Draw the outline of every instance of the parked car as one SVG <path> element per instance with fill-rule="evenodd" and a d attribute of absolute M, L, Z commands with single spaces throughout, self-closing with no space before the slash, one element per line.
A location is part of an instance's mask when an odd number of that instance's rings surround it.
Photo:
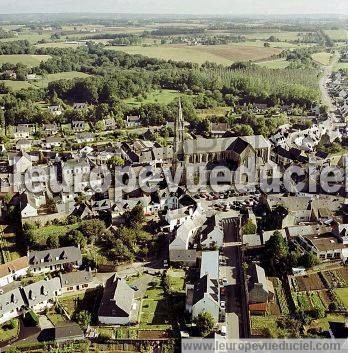
<path fill-rule="evenodd" d="M 225 301 L 220 301 L 220 305 L 221 309 L 226 309 L 226 305 Z"/>

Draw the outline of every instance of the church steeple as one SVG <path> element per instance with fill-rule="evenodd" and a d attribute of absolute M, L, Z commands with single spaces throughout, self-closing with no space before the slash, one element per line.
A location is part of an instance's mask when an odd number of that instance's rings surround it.
<path fill-rule="evenodd" d="M 179 160 L 181 160 L 183 156 L 184 151 L 184 135 L 185 137 L 184 123 L 183 112 L 182 107 L 181 100 L 179 97 L 179 108 L 178 115 L 175 119 L 174 134 L 174 143 L 173 145 L 174 159 Z"/>

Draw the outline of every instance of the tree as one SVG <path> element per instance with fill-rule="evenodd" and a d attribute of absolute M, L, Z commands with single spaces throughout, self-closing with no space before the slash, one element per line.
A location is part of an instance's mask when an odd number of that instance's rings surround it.
<path fill-rule="evenodd" d="M 91 315 L 88 311 L 84 310 L 83 310 L 79 312 L 75 315 L 75 320 L 77 321 L 79 325 L 85 329 L 90 325 L 91 321 Z"/>
<path fill-rule="evenodd" d="M 273 270 L 277 271 L 281 273 L 285 266 L 286 268 L 287 266 L 289 252 L 289 248 L 287 242 L 279 231 L 275 231 L 268 241 L 266 243 L 266 253 L 273 269 Z"/>
<path fill-rule="evenodd" d="M 248 219 L 246 224 L 242 227 L 242 233 L 243 235 L 250 234 L 255 234 L 257 229 L 257 228 L 252 219 Z"/>
<path fill-rule="evenodd" d="M 140 228 L 145 221 L 145 217 L 144 210 L 142 205 L 137 205 L 130 211 L 125 214 L 125 224 L 129 227 L 134 229 L 139 228 Z"/>
<path fill-rule="evenodd" d="M 317 256 L 312 252 L 307 252 L 309 253 L 306 253 L 302 256 L 301 261 L 302 265 L 307 268 L 311 268 L 319 264 L 320 262 Z"/>
<path fill-rule="evenodd" d="M 59 235 L 57 234 L 51 234 L 47 239 L 46 243 L 47 247 L 51 249 L 54 248 L 58 248 L 60 245 Z"/>
<path fill-rule="evenodd" d="M 93 243 L 103 235 L 106 230 L 106 227 L 104 222 L 98 219 L 89 219 L 91 220 L 86 220 L 82 221 L 80 228 L 79 228 L 83 235 L 87 238 L 90 243 Z"/>
<path fill-rule="evenodd" d="M 203 311 L 194 319 L 194 323 L 196 324 L 199 331 L 199 333 L 202 337 L 206 337 L 207 336 L 211 333 L 215 326 L 215 321 L 211 314 L 205 311 Z"/>

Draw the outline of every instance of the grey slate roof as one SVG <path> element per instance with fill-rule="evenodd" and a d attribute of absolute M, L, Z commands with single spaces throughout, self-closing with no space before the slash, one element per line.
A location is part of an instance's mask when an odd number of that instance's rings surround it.
<path fill-rule="evenodd" d="M 193 299 L 193 305 L 194 305 L 204 298 L 205 293 L 209 294 L 212 299 L 216 302 L 220 301 L 219 300 L 219 287 L 218 280 L 212 279 L 209 278 L 211 277 L 207 274 L 202 277 L 196 282 L 194 286 Z"/>
<path fill-rule="evenodd" d="M 78 285 L 87 284 L 91 282 L 92 282 L 93 278 L 92 273 L 88 271 L 75 271 L 77 272 L 73 272 L 62 274 L 60 274 L 60 276 L 62 287 L 66 287 Z"/>
<path fill-rule="evenodd" d="M 98 316 L 109 317 L 129 317 L 131 312 L 133 303 L 134 295 L 134 290 L 126 283 L 125 279 L 118 278 L 114 275 L 108 279 L 105 285 L 104 293 L 101 302 L 98 314 Z"/>
<path fill-rule="evenodd" d="M 17 288 L 13 290 L 0 295 L 0 312 L 1 314 L 5 314 L 17 309 L 19 309 L 25 305 L 22 295 L 19 288 Z"/>
<path fill-rule="evenodd" d="M 48 300 L 54 299 L 57 295 L 57 294 L 61 289 L 61 283 L 59 277 L 56 277 L 49 280 L 43 280 L 29 285 L 23 288 L 24 296 L 27 303 L 29 307 L 32 307 Z"/>
<path fill-rule="evenodd" d="M 39 251 L 30 251 L 28 255 L 29 263 L 30 268 L 41 268 L 49 266 L 70 263 L 80 263 L 82 260 L 82 256 L 81 251 L 78 247 L 69 246 L 71 247 L 66 247 L 54 249 Z"/>

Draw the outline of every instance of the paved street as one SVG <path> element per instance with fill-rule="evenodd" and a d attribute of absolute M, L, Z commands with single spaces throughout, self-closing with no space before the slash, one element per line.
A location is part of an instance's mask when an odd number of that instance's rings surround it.
<path fill-rule="evenodd" d="M 234 339 L 242 337 L 240 328 L 241 324 L 240 320 L 242 319 L 241 311 L 240 292 L 240 287 L 238 280 L 237 262 L 238 260 L 237 251 L 240 244 L 238 241 L 238 219 L 234 218 L 227 226 L 225 233 L 224 255 L 227 259 L 227 265 L 222 268 L 223 277 L 226 277 L 229 284 L 227 288 L 226 297 L 227 301 L 226 306 L 226 316 L 227 338 Z"/>

